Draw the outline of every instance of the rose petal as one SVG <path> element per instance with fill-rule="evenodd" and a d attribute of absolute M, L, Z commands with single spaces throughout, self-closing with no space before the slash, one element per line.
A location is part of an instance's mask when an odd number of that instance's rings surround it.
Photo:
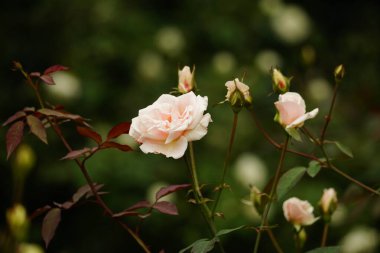
<path fill-rule="evenodd" d="M 176 142 L 172 142 L 168 144 L 164 144 L 149 142 L 144 142 L 140 147 L 141 150 L 145 153 L 153 153 L 158 154 L 156 153 L 164 154 L 167 158 L 171 157 L 175 159 L 181 158 L 184 154 L 186 150 L 188 145 L 188 140 L 184 137 L 180 137 Z"/>
<path fill-rule="evenodd" d="M 281 101 L 283 102 L 278 101 L 280 102 L 275 102 L 275 106 L 277 109 L 279 113 L 279 119 L 281 124 L 286 126 L 290 124 L 300 117 L 305 114 L 305 109 L 300 105 L 294 102 L 290 101 Z"/>
<path fill-rule="evenodd" d="M 291 123 L 286 126 L 287 129 L 290 128 L 298 127 L 303 125 L 303 122 L 309 119 L 313 118 L 318 114 L 319 110 L 317 107 L 316 109 L 312 110 L 312 111 L 305 114 L 295 120 Z"/>

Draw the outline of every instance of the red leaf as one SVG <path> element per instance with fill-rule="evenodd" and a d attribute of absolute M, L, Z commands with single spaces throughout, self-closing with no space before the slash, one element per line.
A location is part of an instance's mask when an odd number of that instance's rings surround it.
<path fill-rule="evenodd" d="M 112 217 L 117 218 L 117 217 L 130 216 L 135 216 L 139 215 L 139 213 L 134 211 L 121 211 L 123 212 L 116 213 L 112 215 Z"/>
<path fill-rule="evenodd" d="M 90 193 L 92 194 L 92 192 L 90 186 L 87 184 L 81 187 L 74 193 L 72 197 L 72 201 L 75 203 L 79 201 L 82 197 Z M 105 185 L 101 184 L 97 185 L 95 182 L 94 184 L 93 184 L 96 191 L 97 191 Z"/>
<path fill-rule="evenodd" d="M 109 132 L 107 136 L 107 140 L 109 140 L 117 137 L 121 135 L 122 134 L 127 134 L 129 131 L 131 123 L 129 122 L 122 122 L 113 127 Z"/>
<path fill-rule="evenodd" d="M 46 206 L 37 209 L 30 215 L 29 219 L 31 220 L 40 215 L 46 212 L 51 209 L 51 206 L 49 205 L 44 205 Z"/>
<path fill-rule="evenodd" d="M 47 248 L 51 240 L 54 236 L 56 229 L 58 226 L 60 222 L 61 218 L 61 209 L 57 208 L 52 208 L 47 214 L 44 218 L 42 225 L 42 237 L 45 243 L 46 247 Z"/>
<path fill-rule="evenodd" d="M 41 109 L 39 109 L 38 112 L 44 115 L 48 116 L 52 116 L 60 118 L 70 119 L 75 120 L 83 120 L 83 118 L 79 115 L 72 114 L 68 113 L 64 113 L 56 110 L 45 108 Z"/>
<path fill-rule="evenodd" d="M 22 139 L 23 135 L 24 123 L 23 121 L 16 121 L 8 130 L 6 136 L 7 160 L 20 143 Z"/>
<path fill-rule="evenodd" d="M 165 196 L 176 191 L 180 190 L 185 189 L 191 186 L 191 184 L 182 184 L 178 185 L 171 185 L 166 187 L 162 187 L 156 194 L 156 201 Z"/>
<path fill-rule="evenodd" d="M 48 143 L 47 140 L 47 136 L 46 131 L 41 121 L 36 117 L 32 115 L 28 115 L 26 118 L 28 124 L 32 133 L 36 136 L 43 142 L 46 144 Z"/>
<path fill-rule="evenodd" d="M 26 113 L 23 111 L 19 111 L 17 112 L 6 120 L 2 125 L 3 126 L 5 126 L 14 121 L 21 118 L 26 116 Z"/>
<path fill-rule="evenodd" d="M 120 150 L 125 152 L 132 151 L 132 148 L 130 146 L 121 144 L 115 142 L 109 141 L 105 141 L 107 142 L 102 143 L 101 148 L 105 148 L 103 149 L 110 148 L 116 148 Z"/>
<path fill-rule="evenodd" d="M 48 68 L 44 71 L 44 75 L 48 75 L 48 74 L 59 71 L 65 71 L 69 69 L 70 68 L 60 65 L 54 65 Z"/>
<path fill-rule="evenodd" d="M 170 215 L 178 215 L 178 211 L 176 206 L 172 203 L 165 201 L 161 201 L 156 203 L 151 207 L 157 210 L 162 213 Z"/>
<path fill-rule="evenodd" d="M 71 151 L 65 156 L 60 159 L 63 160 L 68 159 L 73 160 L 85 155 L 87 153 L 91 152 L 91 149 L 86 147 L 84 148 L 79 150 L 75 150 Z"/>
<path fill-rule="evenodd" d="M 55 83 L 53 77 L 49 75 L 43 74 L 45 75 L 39 76 L 41 77 L 39 78 L 47 84 L 51 85 L 55 85 Z"/>
<path fill-rule="evenodd" d="M 148 201 L 144 200 L 142 201 L 140 201 L 130 207 L 125 210 L 126 211 L 130 211 L 142 208 L 150 208 L 151 206 L 151 205 Z"/>
<path fill-rule="evenodd" d="M 77 126 L 77 132 L 83 136 L 90 138 L 99 144 L 102 142 L 102 139 L 100 135 L 96 132 L 90 129 L 91 128 Z"/>
<path fill-rule="evenodd" d="M 96 186 L 94 182 L 94 186 L 95 190 L 98 194 L 99 195 L 107 194 L 109 192 L 99 192 L 99 190 L 105 185 L 103 184 L 96 184 Z M 86 199 L 87 199 L 93 196 L 94 195 L 92 191 L 88 191 L 90 192 L 87 192 L 86 197 L 85 195 Z"/>

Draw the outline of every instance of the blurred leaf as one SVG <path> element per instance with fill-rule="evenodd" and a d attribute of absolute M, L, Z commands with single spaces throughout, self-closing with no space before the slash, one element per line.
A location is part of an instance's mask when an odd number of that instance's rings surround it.
<path fill-rule="evenodd" d="M 183 253 L 191 249 L 191 253 L 205 253 L 210 251 L 214 248 L 215 240 L 203 239 L 199 239 L 192 244 L 185 248 L 179 251 L 179 253 Z"/>
<path fill-rule="evenodd" d="M 107 136 L 107 140 L 109 140 L 117 137 L 121 135 L 122 134 L 128 134 L 130 127 L 131 123 L 129 122 L 122 122 L 113 127 L 109 132 Z"/>
<path fill-rule="evenodd" d="M 346 155 L 351 158 L 353 158 L 353 154 L 350 148 L 344 145 L 337 141 L 334 142 L 334 143 L 340 151 Z"/>
<path fill-rule="evenodd" d="M 32 72 L 28 75 L 31 76 L 36 77 L 40 77 L 41 75 L 41 73 L 39 72 Z"/>
<path fill-rule="evenodd" d="M 99 144 L 103 143 L 102 142 L 102 139 L 100 135 L 96 132 L 87 127 L 76 126 L 78 127 L 76 128 L 79 134 L 85 137 L 91 138 L 93 140 Z"/>
<path fill-rule="evenodd" d="M 26 116 L 26 113 L 23 111 L 19 111 L 17 112 L 6 120 L 2 125 L 3 126 L 5 126 L 14 121 L 21 118 Z"/>
<path fill-rule="evenodd" d="M 85 120 L 79 115 L 67 113 L 66 112 L 64 113 L 56 110 L 45 108 L 41 108 L 43 109 L 39 109 L 38 112 L 44 115 L 48 116 L 52 116 L 60 118 L 70 119 L 75 120 Z"/>
<path fill-rule="evenodd" d="M 91 191 L 91 187 L 87 184 L 81 187 L 73 194 L 72 198 L 73 202 L 78 202 L 82 197 L 90 192 L 92 193 Z M 98 191 L 101 187 L 105 186 L 103 184 L 97 185 L 95 182 L 94 184 L 95 190 Z"/>
<path fill-rule="evenodd" d="M 39 76 L 41 77 L 39 78 L 47 84 L 51 85 L 55 85 L 54 78 L 53 80 L 52 76 L 44 74 L 45 75 Z"/>
<path fill-rule="evenodd" d="M 49 75 L 47 74 L 53 73 L 59 71 L 65 71 L 69 69 L 70 68 L 60 65 L 54 65 L 48 68 L 44 71 L 44 75 Z"/>
<path fill-rule="evenodd" d="M 139 215 L 139 213 L 135 211 L 128 211 L 127 210 L 117 213 L 113 214 L 112 217 L 118 218 L 116 217 L 131 216 L 135 216 Z"/>
<path fill-rule="evenodd" d="M 178 215 L 178 211 L 176 205 L 167 201 L 161 201 L 156 203 L 151 207 L 157 210 L 162 213 L 170 215 Z"/>
<path fill-rule="evenodd" d="M 26 118 L 28 124 L 32 133 L 36 136 L 43 142 L 46 144 L 48 143 L 47 140 L 47 136 L 45 128 L 40 120 L 36 117 L 32 115 L 28 115 Z"/>
<path fill-rule="evenodd" d="M 50 205 L 44 205 L 46 206 L 37 209 L 31 214 L 29 218 L 31 219 L 29 220 L 31 220 L 40 215 L 46 212 L 52 208 Z"/>
<path fill-rule="evenodd" d="M 63 160 L 68 159 L 73 160 L 80 157 L 85 155 L 87 153 L 91 152 L 91 149 L 86 147 L 84 148 L 79 150 L 75 150 L 71 151 L 65 156 L 60 159 Z"/>
<path fill-rule="evenodd" d="M 169 194 L 177 191 L 180 190 L 188 188 L 192 185 L 190 184 L 181 184 L 179 185 L 171 185 L 166 187 L 162 187 L 156 194 L 156 201 L 165 196 Z"/>
<path fill-rule="evenodd" d="M 309 164 L 308 169 L 307 167 L 307 172 L 309 176 L 313 178 L 318 174 L 321 169 L 321 165 L 316 161 L 311 161 Z"/>
<path fill-rule="evenodd" d="M 125 152 L 131 151 L 133 150 L 130 146 L 110 141 L 107 141 L 101 144 L 101 148 L 115 148 Z"/>
<path fill-rule="evenodd" d="M 53 208 L 48 212 L 44 218 L 42 225 L 42 237 L 45 243 L 46 248 L 47 248 L 51 240 L 54 236 L 57 227 L 61 219 L 61 209 L 57 208 Z"/>
<path fill-rule="evenodd" d="M 314 249 L 306 252 L 307 253 L 339 253 L 341 252 L 341 248 L 338 246 L 333 246 L 331 247 L 323 247 Z"/>
<path fill-rule="evenodd" d="M 291 189 L 295 186 L 302 177 L 306 171 L 306 167 L 296 167 L 289 170 L 282 175 L 280 179 L 276 190 L 278 200 L 279 199 L 280 199 Z"/>
<path fill-rule="evenodd" d="M 241 229 L 247 226 L 243 225 L 235 228 L 229 229 L 224 229 L 217 232 L 216 235 L 217 236 L 225 235 L 230 233 Z"/>
<path fill-rule="evenodd" d="M 18 121 L 14 123 L 13 123 L 11 127 L 8 130 L 6 136 L 6 144 L 7 154 L 7 158 L 8 160 L 10 156 L 20 143 L 22 139 L 23 135 L 24 123 L 23 121 Z"/>
<path fill-rule="evenodd" d="M 98 194 L 99 195 L 107 194 L 107 192 L 99 192 L 99 190 L 105 185 L 103 184 L 98 184 L 94 183 L 94 186 L 95 190 Z M 88 199 L 89 198 L 93 196 L 94 195 L 92 191 L 91 190 L 87 192 L 85 197 Z"/>
<path fill-rule="evenodd" d="M 125 210 L 128 210 L 129 211 L 138 209 L 143 208 L 150 208 L 151 206 L 151 205 L 148 201 L 144 200 L 142 201 L 140 201 L 130 207 Z"/>

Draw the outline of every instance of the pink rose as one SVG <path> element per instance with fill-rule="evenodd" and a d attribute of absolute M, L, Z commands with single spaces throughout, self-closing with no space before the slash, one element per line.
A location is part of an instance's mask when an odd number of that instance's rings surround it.
<path fill-rule="evenodd" d="M 194 68 L 192 72 L 188 66 L 185 66 L 182 70 L 178 70 L 179 81 L 178 84 L 178 91 L 181 93 L 187 93 L 193 90 L 194 86 Z"/>
<path fill-rule="evenodd" d="M 336 210 L 338 200 L 337 199 L 337 194 L 334 188 L 327 188 L 329 189 L 324 189 L 324 191 L 320 201 L 319 204 L 324 214 L 330 214 Z"/>
<path fill-rule="evenodd" d="M 281 125 L 287 130 L 294 128 L 302 127 L 305 121 L 309 119 L 314 118 L 317 114 L 319 110 L 318 108 L 306 113 L 306 108 L 305 103 L 302 97 L 298 93 L 292 92 L 287 92 L 279 96 L 279 101 L 275 102 L 275 106 L 278 111 L 278 120 Z"/>
<path fill-rule="evenodd" d="M 238 78 L 236 78 L 232 81 L 227 81 L 225 85 L 227 87 L 227 91 L 226 98 L 230 103 L 234 105 L 234 101 L 235 103 L 237 99 L 235 97 L 237 96 L 234 94 L 238 93 L 241 94 L 241 95 L 244 100 L 244 101 L 240 102 L 243 104 L 248 103 L 249 105 L 252 101 L 252 98 L 250 94 L 249 88 L 250 87 L 245 84 L 241 82 L 240 82 Z"/>
<path fill-rule="evenodd" d="M 314 222 L 318 219 L 314 217 L 313 213 L 313 209 L 314 209 L 308 201 L 304 201 L 299 199 L 295 197 L 294 197 L 287 200 L 283 203 L 283 209 L 284 215 L 287 221 L 291 222 L 295 227 L 298 227 L 310 225 L 314 223 Z"/>
<path fill-rule="evenodd" d="M 188 142 L 198 140 L 206 135 L 208 124 L 212 121 L 209 113 L 204 115 L 204 111 L 207 109 L 208 101 L 207 97 L 196 96 L 193 92 L 189 92 L 178 97 L 166 94 L 162 95 L 151 105 L 139 111 L 139 115 L 132 119 L 132 123 L 130 129 L 129 134 L 141 144 L 140 149 L 145 153 L 159 153 L 177 159 L 183 156 L 188 146 Z"/>

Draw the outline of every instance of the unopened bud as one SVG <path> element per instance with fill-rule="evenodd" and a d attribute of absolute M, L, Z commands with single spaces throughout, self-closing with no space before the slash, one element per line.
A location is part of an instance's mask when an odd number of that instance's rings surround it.
<path fill-rule="evenodd" d="M 290 82 L 292 78 L 293 77 L 289 77 L 289 78 L 283 75 L 278 69 L 274 68 L 272 68 L 271 73 L 272 74 L 273 88 L 274 92 L 282 94 L 288 92 L 290 87 Z"/>
<path fill-rule="evenodd" d="M 185 66 L 182 70 L 178 70 L 179 81 L 178 84 L 178 91 L 183 94 L 187 93 L 195 89 L 195 82 L 194 77 L 195 67 L 194 67 L 192 72 L 188 66 Z"/>
<path fill-rule="evenodd" d="M 341 81 L 343 79 L 345 72 L 344 66 L 341 64 L 335 68 L 334 72 L 334 76 L 336 81 Z"/>
<path fill-rule="evenodd" d="M 323 215 L 325 222 L 330 222 L 332 214 L 333 214 L 337 207 L 338 200 L 337 198 L 337 194 L 334 188 L 330 188 L 328 189 L 324 189 L 324 191 L 319 203 L 319 206 Z"/>
<path fill-rule="evenodd" d="M 15 204 L 12 208 L 7 209 L 6 214 L 7 222 L 10 230 L 13 236 L 20 241 L 24 239 L 26 234 L 29 223 L 27 218 L 27 214 L 25 209 L 23 205 L 19 204 Z"/>
<path fill-rule="evenodd" d="M 226 98 L 229 102 L 231 105 L 234 112 L 239 112 L 243 107 L 251 105 L 252 101 L 252 98 L 250 94 L 249 88 L 250 87 L 245 84 L 241 82 L 240 82 L 238 78 L 236 78 L 232 81 L 230 81 L 226 82 L 225 86 L 227 87 L 227 91 Z"/>

